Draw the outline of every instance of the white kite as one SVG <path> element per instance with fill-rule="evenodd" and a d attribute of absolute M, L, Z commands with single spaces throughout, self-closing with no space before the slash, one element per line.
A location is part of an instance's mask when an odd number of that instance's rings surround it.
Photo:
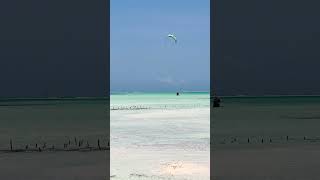
<path fill-rule="evenodd" d="M 175 43 L 177 43 L 177 39 L 175 35 L 171 34 L 168 34 L 168 38 L 169 38 L 173 39 Z"/>

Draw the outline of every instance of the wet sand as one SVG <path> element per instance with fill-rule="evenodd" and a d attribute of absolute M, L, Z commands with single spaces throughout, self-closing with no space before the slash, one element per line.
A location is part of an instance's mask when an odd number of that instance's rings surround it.
<path fill-rule="evenodd" d="M 193 179 L 205 180 L 209 179 L 210 173 L 210 169 L 209 132 L 208 109 L 181 109 L 177 110 L 167 110 L 131 111 L 122 112 L 116 111 L 111 114 L 112 119 L 111 130 L 111 174 L 115 180 L 136 179 L 163 179 L 182 180 L 186 179 L 195 180 Z"/>
<path fill-rule="evenodd" d="M 141 94 L 117 95 L 112 97 L 112 108 L 110 112 L 111 121 L 110 125 L 111 129 L 110 137 L 111 141 L 111 172 L 112 180 L 144 179 L 148 180 L 152 179 L 183 180 L 208 180 L 210 177 L 210 145 L 209 94 L 205 93 L 191 93 L 189 94 L 182 94 L 178 97 L 174 94 Z"/>
<path fill-rule="evenodd" d="M 290 145 L 286 144 L 278 145 L 259 145 L 253 146 L 247 145 L 239 147 L 218 147 L 213 150 L 213 178 L 216 180 L 302 180 L 313 180 L 320 179 L 320 174 L 319 170 L 320 164 L 320 143 L 315 144 L 300 144 Z"/>
<path fill-rule="evenodd" d="M 1 179 L 10 180 L 56 180 L 105 180 L 107 176 L 107 169 L 109 168 L 107 165 L 107 154 L 109 151 L 99 151 L 95 152 L 61 152 L 17 153 L 6 153 L 0 155 L 0 175 Z"/>

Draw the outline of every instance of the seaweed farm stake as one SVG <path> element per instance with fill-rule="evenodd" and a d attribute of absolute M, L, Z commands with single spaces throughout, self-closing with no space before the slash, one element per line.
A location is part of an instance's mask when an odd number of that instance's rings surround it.
<path fill-rule="evenodd" d="M 12 139 L 10 139 L 10 150 L 13 151 Z"/>
<path fill-rule="evenodd" d="M 77 140 L 75 136 L 74 141 L 75 139 L 75 145 L 77 145 Z"/>

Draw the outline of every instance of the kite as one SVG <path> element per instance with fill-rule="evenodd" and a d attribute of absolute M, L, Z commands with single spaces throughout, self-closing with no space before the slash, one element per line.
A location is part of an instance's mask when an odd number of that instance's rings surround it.
<path fill-rule="evenodd" d="M 171 34 L 168 34 L 168 37 L 174 40 L 175 43 L 177 43 L 177 39 L 175 35 Z"/>

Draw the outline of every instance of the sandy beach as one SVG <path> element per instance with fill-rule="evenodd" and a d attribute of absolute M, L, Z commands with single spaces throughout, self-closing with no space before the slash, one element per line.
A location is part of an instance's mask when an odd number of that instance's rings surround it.
<path fill-rule="evenodd" d="M 209 130 L 210 126 L 209 115 L 209 97 L 207 93 L 200 94 L 183 94 L 179 97 L 173 94 L 143 94 L 121 95 L 111 98 L 112 107 L 121 107 L 111 111 L 111 177 L 116 180 L 139 179 L 165 179 L 180 180 L 184 179 L 197 180 L 206 180 L 210 178 L 210 150 L 209 146 L 210 136 Z M 147 108 L 141 110 L 142 105 Z"/>

